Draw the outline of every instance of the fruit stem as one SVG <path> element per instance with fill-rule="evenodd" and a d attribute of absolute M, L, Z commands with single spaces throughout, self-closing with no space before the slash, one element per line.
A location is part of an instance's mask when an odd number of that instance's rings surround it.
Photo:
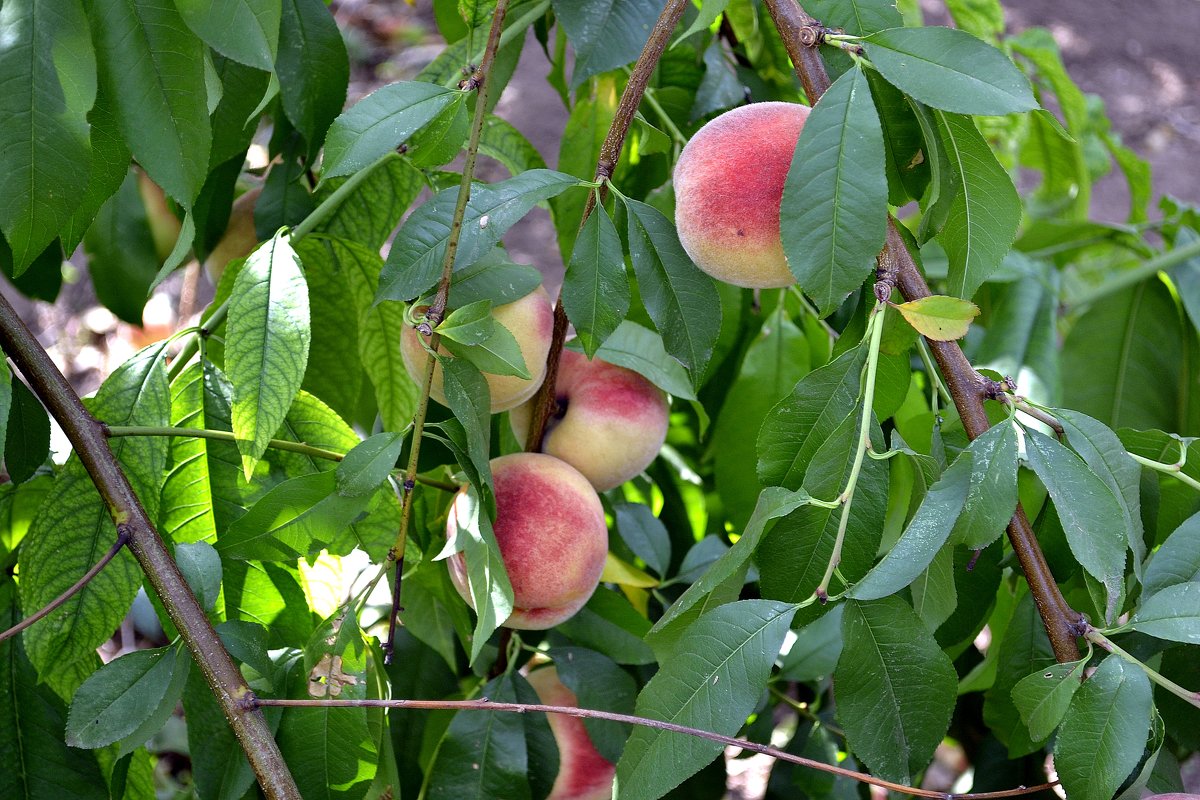
<path fill-rule="evenodd" d="M 871 448 L 870 435 L 873 416 L 873 405 L 880 346 L 887 307 L 886 302 L 877 302 L 871 311 L 866 334 L 869 338 L 867 362 L 865 366 L 865 378 L 861 394 L 863 404 L 858 445 L 846 487 L 841 496 L 842 510 L 834 546 L 822 580 L 815 592 L 818 598 L 827 597 L 830 582 L 840 561 L 853 498 L 866 452 Z"/>
<path fill-rule="evenodd" d="M 475 110 L 455 210 L 452 219 L 440 281 L 435 299 L 424 317 L 433 329 L 425 359 L 424 375 L 416 413 L 413 421 L 410 456 L 404 480 L 400 523 L 396 539 L 388 554 L 388 560 L 396 564 L 392 609 L 389 613 L 389 633 L 383 648 L 385 665 L 391 663 L 400 602 L 404 555 L 411 518 L 415 485 L 417 481 L 419 456 L 436 362 L 435 354 L 440 338 L 436 330 L 446 311 L 454 263 L 474 175 L 481 134 L 487 114 L 487 102 L 492 68 L 501 39 L 501 34 L 509 0 L 498 0 L 494 10 L 487 43 L 481 63 L 467 81 L 477 89 Z"/>
<path fill-rule="evenodd" d="M 607 194 L 607 183 L 618 163 L 628 131 L 634 119 L 651 77 L 685 9 L 692 4 L 687 0 L 668 0 L 631 72 L 608 131 L 602 144 L 595 172 L 595 180 L 600 186 L 599 199 L 602 203 Z M 542 385 L 530 401 L 532 411 L 524 450 L 531 452 L 539 451 L 553 409 L 558 367 L 569 323 L 561 297 L 555 306 L 551 345 L 547 356 L 545 377 Z M 583 228 L 594 208 L 597 197 L 592 193 L 588 198 L 581 217 L 579 231 Z"/>

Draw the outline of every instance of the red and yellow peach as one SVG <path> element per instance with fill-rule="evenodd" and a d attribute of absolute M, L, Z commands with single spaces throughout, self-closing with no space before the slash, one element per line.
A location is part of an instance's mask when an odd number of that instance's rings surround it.
<path fill-rule="evenodd" d="M 577 717 L 551 713 L 546 716 L 559 749 L 560 764 L 559 771 L 547 800 L 606 800 L 611 797 L 616 767 L 598 752 L 587 733 L 583 720 Z M 554 666 L 534 669 L 527 677 L 543 705 L 578 707 L 577 696 L 560 681 Z"/>

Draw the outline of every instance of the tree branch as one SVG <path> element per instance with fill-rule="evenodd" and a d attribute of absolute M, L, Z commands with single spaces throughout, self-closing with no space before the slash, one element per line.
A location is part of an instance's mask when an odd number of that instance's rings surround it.
<path fill-rule="evenodd" d="M 626 136 L 642 99 L 651 76 L 684 10 L 689 4 L 688 0 L 668 0 L 633 68 L 600 151 L 594 177 L 600 188 L 602 203 L 607 193 L 605 182 L 610 178 L 618 163 Z M 532 413 L 524 450 L 534 452 L 539 451 L 548 421 L 555 411 L 555 388 L 559 363 L 569 323 L 561 296 L 555 306 L 553 332 L 543 384 L 531 400 Z M 595 207 L 596 193 L 589 193 L 580 222 L 580 231 Z"/>
<path fill-rule="evenodd" d="M 77 395 L 6 299 L 0 294 L 0 344 L 63 429 L 105 503 L 119 531 L 127 531 L 131 550 L 207 681 L 247 757 L 264 792 L 270 798 L 300 799 L 299 793 L 266 722 L 254 704 L 254 696 L 186 582 L 108 446 L 103 426 L 83 406 Z"/>
<path fill-rule="evenodd" d="M 496 702 L 484 698 L 473 700 L 413 700 L 395 699 L 299 700 L 259 698 L 257 704 L 263 707 L 290 707 L 313 708 L 354 707 L 405 708 L 419 710 L 491 711 L 523 714 L 529 712 L 558 714 L 580 718 L 606 720 L 692 736 L 770 756 L 778 760 L 851 779 L 901 793 L 941 800 L 987 800 L 1025 795 L 1047 790 L 1057 785 L 1057 781 L 1036 786 L 994 792 L 951 794 L 897 784 L 871 775 L 796 755 L 768 746 L 700 729 L 644 717 L 569 706 Z"/>
<path fill-rule="evenodd" d="M 1006 530 L 1030 588 L 1057 660 L 1062 663 L 1079 659 L 1077 638 L 1081 633 L 1082 615 L 1070 607 L 1059 590 L 1024 511 L 1019 504 Z M 806 13 L 796 0 L 766 0 L 767 7 L 781 35 L 810 102 L 815 103 L 829 85 L 829 79 L 818 52 L 821 24 Z M 973 440 L 991 427 L 983 406 L 987 384 L 970 364 L 956 342 L 940 342 L 929 340 L 929 346 L 943 375 L 968 437 Z M 878 258 L 881 272 L 895 276 L 896 285 L 907 302 L 928 296 L 931 292 L 899 233 L 894 220 L 889 215 L 885 247 Z"/>

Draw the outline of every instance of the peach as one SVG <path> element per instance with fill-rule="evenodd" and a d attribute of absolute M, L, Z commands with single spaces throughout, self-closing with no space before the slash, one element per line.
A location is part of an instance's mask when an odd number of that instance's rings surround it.
<path fill-rule="evenodd" d="M 492 308 L 492 317 L 511 332 L 516 339 L 531 379 L 505 375 L 484 374 L 490 391 L 491 413 L 508 410 L 526 401 L 535 393 L 542 383 L 553 330 L 553 311 L 550 299 L 544 288 L 540 286 L 531 293 L 513 302 Z M 412 379 L 420 384 L 424 376 L 426 351 L 418 339 L 419 334 L 411 325 L 403 331 L 400 344 L 403 361 Z M 435 368 L 430 396 L 442 404 L 446 403 L 441 365 Z"/>
<path fill-rule="evenodd" d="M 615 488 L 644 470 L 657 455 L 665 440 L 668 426 L 669 406 L 665 393 L 640 374 L 597 358 L 589 361 L 584 355 L 565 349 L 561 356 L 555 389 L 557 409 L 549 421 L 540 450 L 565 461 L 580 471 L 599 492 Z M 528 403 L 511 410 L 510 421 L 519 441 L 525 441 L 532 413 L 532 404 Z"/>
<path fill-rule="evenodd" d="M 254 209 L 261 192 L 261 188 L 254 188 L 244 193 L 234 201 L 226 229 L 221 238 L 209 253 L 205 263 L 205 268 L 213 282 L 217 283 L 227 264 L 233 260 L 247 257 L 259 244 L 254 222 Z"/>
<path fill-rule="evenodd" d="M 165 261 L 172 251 L 180 234 L 182 223 L 171 208 L 163 190 L 144 173 L 138 171 L 138 187 L 145 209 L 149 227 L 159 261 Z"/>
<path fill-rule="evenodd" d="M 583 720 L 577 717 L 551 713 L 546 716 L 559 749 L 560 759 L 559 771 L 547 800 L 606 800 L 611 797 L 616 767 L 598 752 L 587 733 Z M 560 681 L 553 665 L 533 670 L 527 677 L 543 705 L 579 707 L 576 695 Z"/>
<path fill-rule="evenodd" d="M 570 465 L 552 456 L 535 453 L 515 453 L 491 460 L 497 510 L 493 529 L 513 592 L 514 610 L 504 625 L 514 629 L 537 630 L 553 627 L 575 614 L 587 602 L 598 585 L 608 550 L 607 526 L 600 499 L 586 478 Z M 465 555 L 459 552 L 447 560 L 451 580 L 467 602 L 472 603 Z M 455 533 L 465 489 L 452 505 L 447 522 L 447 536 Z"/>
<path fill-rule="evenodd" d="M 786 177 L 809 107 L 783 102 L 762 102 L 733 109 L 709 121 L 686 144 L 674 170 L 674 185 L 676 200 L 675 219 L 681 244 L 698 267 L 713 277 L 739 287 L 770 288 L 789 286 L 797 281 L 788 266 L 781 242 L 779 211 Z"/>

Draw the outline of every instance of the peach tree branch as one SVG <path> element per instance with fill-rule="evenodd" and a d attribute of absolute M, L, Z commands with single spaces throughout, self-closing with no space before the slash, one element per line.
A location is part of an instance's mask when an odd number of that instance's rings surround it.
<path fill-rule="evenodd" d="M 1058 662 L 1076 661 L 1080 657 L 1077 641 L 1084 618 L 1068 604 L 1061 594 L 1022 507 L 1018 505 L 1006 530 L 1021 566 Z M 796 0 L 766 0 L 766 5 L 779 31 L 809 101 L 814 105 L 831 83 L 818 51 L 823 29 L 819 22 L 805 12 Z M 988 394 L 987 383 L 971 365 L 956 342 L 941 342 L 929 340 L 928 344 L 943 375 L 968 437 L 973 440 L 991 427 L 983 407 Z M 907 302 L 931 295 L 930 290 L 903 241 L 894 219 L 889 214 L 885 247 L 879 256 L 880 272 L 888 284 L 893 281 Z"/>

